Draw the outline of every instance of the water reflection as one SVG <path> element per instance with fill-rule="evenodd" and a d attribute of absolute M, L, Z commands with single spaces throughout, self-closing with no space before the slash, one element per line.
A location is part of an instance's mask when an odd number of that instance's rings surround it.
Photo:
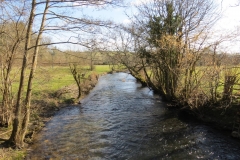
<path fill-rule="evenodd" d="M 212 129 L 206 126 L 192 123 L 183 122 L 178 119 L 175 113 L 167 110 L 159 97 L 155 95 L 147 88 L 143 88 L 137 83 L 133 77 L 125 73 L 117 73 L 112 75 L 108 75 L 101 77 L 98 84 L 88 97 L 83 100 L 81 105 L 69 107 L 62 110 L 50 121 L 42 132 L 41 136 L 37 140 L 36 145 L 32 147 L 32 151 L 28 159 L 108 159 L 110 160 L 115 159 L 240 159 L 240 145 L 232 139 L 223 135 Z"/>

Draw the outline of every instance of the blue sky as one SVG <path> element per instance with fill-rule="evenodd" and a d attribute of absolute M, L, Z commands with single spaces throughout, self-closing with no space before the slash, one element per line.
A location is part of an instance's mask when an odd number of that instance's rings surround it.
<path fill-rule="evenodd" d="M 237 32 L 237 27 L 239 31 L 238 34 L 240 37 L 240 6 L 235 6 L 238 2 L 240 0 L 214 0 L 219 4 L 219 8 L 222 12 L 222 16 L 220 20 L 216 24 L 214 28 L 216 36 L 217 36 L 225 35 L 230 33 L 233 31 Z M 124 7 L 112 7 L 104 9 L 97 9 L 93 7 L 87 7 L 83 9 L 81 14 L 83 13 L 86 15 L 96 18 L 104 20 L 111 20 L 115 22 L 122 23 L 126 23 L 129 21 L 127 16 L 126 15 L 126 11 L 130 15 L 134 12 L 132 6 L 131 8 L 131 4 L 135 4 L 140 2 L 142 0 L 127 0 L 128 4 L 126 8 Z M 235 41 L 229 41 L 224 43 L 223 48 L 231 52 L 240 52 L 240 39 L 239 41 L 233 40 Z M 71 45 L 65 46 L 61 45 L 61 47 L 69 49 L 75 49 L 73 50 L 77 49 Z M 81 13 L 76 12 L 75 14 L 79 14 Z M 144 0 L 144 2 L 145 2 L 149 0 Z"/>
<path fill-rule="evenodd" d="M 112 21 L 121 23 L 126 21 L 127 19 L 126 12 L 130 14 L 132 9 L 131 5 L 134 0 L 127 0 L 126 3 L 126 7 L 109 7 L 105 9 L 97 9 L 93 7 L 88 7 L 83 10 L 86 15 L 89 15 L 94 17 L 97 18 L 105 20 L 112 20 Z"/>

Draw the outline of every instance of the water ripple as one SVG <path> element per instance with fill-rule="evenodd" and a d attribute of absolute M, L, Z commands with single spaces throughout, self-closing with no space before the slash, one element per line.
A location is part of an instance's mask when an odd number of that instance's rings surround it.
<path fill-rule="evenodd" d="M 240 159 L 240 147 L 239 143 L 204 125 L 183 122 L 179 120 L 175 114 L 167 110 L 159 97 L 155 95 L 147 88 L 142 88 L 133 77 L 125 73 L 117 73 L 112 75 L 108 75 L 101 77 L 98 84 L 90 94 L 83 100 L 81 105 L 77 106 L 71 106 L 60 111 L 46 126 L 32 148 L 32 151 L 26 159 L 79 159 L 88 160 L 107 159 L 111 160 L 118 159 L 154 159 Z"/>

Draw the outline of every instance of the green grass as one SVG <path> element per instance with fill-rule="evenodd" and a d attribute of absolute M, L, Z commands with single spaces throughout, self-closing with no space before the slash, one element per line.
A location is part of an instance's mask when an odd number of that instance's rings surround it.
<path fill-rule="evenodd" d="M 207 66 L 209 67 L 203 66 L 197 66 L 192 76 L 191 85 L 195 92 L 199 91 L 203 92 L 210 97 L 211 91 L 215 86 L 216 84 L 217 86 L 217 91 L 216 89 L 217 94 L 220 100 L 224 90 L 225 76 L 231 75 L 229 76 L 237 76 L 237 80 L 238 78 L 239 80 L 233 87 L 233 94 L 235 94 L 240 95 L 240 67 L 236 66 L 221 66 L 220 68 L 212 66 Z M 182 72 L 181 73 L 178 78 L 179 78 L 179 82 L 178 86 L 180 91 L 182 90 L 185 84 L 185 69 L 184 69 L 180 71 Z M 219 83 L 217 84 L 214 83 L 218 75 L 218 71 L 219 73 Z M 148 75 L 153 74 L 153 73 L 150 69 L 147 71 Z M 211 85 L 212 82 L 212 87 Z"/>
<path fill-rule="evenodd" d="M 101 74 L 111 71 L 111 67 L 108 66 L 110 65 L 96 65 L 95 67 L 95 71 L 97 74 Z"/>
<path fill-rule="evenodd" d="M 6 148 L 5 150 L 5 148 L 1 148 L 0 151 L 0 160 L 24 160 L 24 158 L 26 155 L 26 151 L 24 150 L 15 150 L 10 148 Z"/>
<path fill-rule="evenodd" d="M 46 92 L 52 92 L 57 90 L 61 88 L 75 83 L 74 79 L 70 71 L 70 68 L 67 66 L 57 66 L 52 68 L 50 67 L 38 67 L 34 81 L 34 85 L 33 89 L 35 94 L 36 94 L 39 92 L 45 91 Z M 96 65 L 95 68 L 94 72 L 98 74 L 102 74 L 107 72 L 111 70 L 110 69 L 108 65 Z"/>
<path fill-rule="evenodd" d="M 36 75 L 34 81 L 34 90 L 35 92 L 44 91 L 50 91 L 59 89 L 62 87 L 75 83 L 75 82 L 71 73 L 69 67 L 65 67 L 57 66 L 57 67 L 50 68 L 52 67 L 39 67 L 36 73 Z"/>
<path fill-rule="evenodd" d="M 43 93 L 52 93 L 64 87 L 75 83 L 74 79 L 70 71 L 70 70 L 69 66 L 64 66 L 44 67 L 38 66 L 33 81 L 33 85 L 32 87 L 33 91 L 33 95 L 39 97 L 40 98 Z M 15 78 L 12 84 L 12 90 L 15 96 L 17 94 L 19 78 L 19 73 L 20 75 L 19 69 L 15 68 L 13 71 Z M 111 68 L 107 65 L 96 65 L 94 71 L 96 74 L 102 74 L 111 71 Z M 87 76 L 92 72 L 90 72 L 85 75 Z M 26 76 L 26 81 L 28 80 Z M 25 85 L 27 85 L 26 82 Z"/>

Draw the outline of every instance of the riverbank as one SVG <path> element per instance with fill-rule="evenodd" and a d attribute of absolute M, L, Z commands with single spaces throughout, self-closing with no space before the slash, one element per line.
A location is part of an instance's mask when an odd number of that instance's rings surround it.
<path fill-rule="evenodd" d="M 227 132 L 229 136 L 231 136 L 233 131 L 233 127 L 236 122 L 239 121 L 239 128 L 238 128 L 240 131 L 240 112 L 239 105 L 240 101 L 239 96 L 232 96 L 231 102 L 230 102 L 226 100 L 220 100 L 216 103 L 214 104 L 209 101 L 209 104 L 207 104 L 203 106 L 199 105 L 198 107 L 193 107 L 181 105 L 183 104 L 178 102 L 182 100 L 180 99 L 175 100 L 175 102 L 170 101 L 164 101 L 167 105 L 169 109 L 173 110 L 173 112 L 177 112 L 178 116 L 182 119 L 188 121 L 197 121 L 204 124 L 216 129 L 220 131 Z M 240 139 L 240 133 L 237 134 L 232 135 L 236 138 Z M 144 85 L 146 82 L 140 78 L 137 79 Z M 152 89 L 157 93 L 155 94 L 161 94 L 156 90 L 158 89 Z"/>
<path fill-rule="evenodd" d="M 62 88 L 55 92 L 50 95 L 48 94 L 44 95 L 43 99 L 41 100 L 37 100 L 33 101 L 32 108 L 32 114 L 29 125 L 29 129 L 25 139 L 26 146 L 27 147 L 19 150 L 17 150 L 9 148 L 5 148 L 1 145 L 0 154 L 0 159 L 8 159 L 8 157 L 11 157 L 11 159 L 22 159 L 26 156 L 28 146 L 34 143 L 34 139 L 37 134 L 44 128 L 47 122 L 51 120 L 52 116 L 53 116 L 57 113 L 56 112 L 65 107 L 71 105 L 77 105 L 81 99 L 82 99 L 94 88 L 98 81 L 99 76 L 104 75 L 91 74 L 81 86 L 82 88 L 82 95 L 80 99 L 76 99 L 74 98 L 77 94 L 77 86 L 73 84 Z M 2 133 L 5 133 L 3 138 L 0 140 L 3 142 L 9 138 L 11 132 L 12 131 L 6 128 L 6 131 L 2 130 Z"/>
<path fill-rule="evenodd" d="M 56 159 L 63 159 L 67 157 L 71 159 L 79 158 L 84 159 L 155 159 L 167 158 L 168 159 L 193 159 L 197 157 L 204 159 L 226 159 L 230 156 L 234 159 L 239 159 L 240 147 L 239 143 L 225 134 L 200 123 L 190 122 L 184 122 L 177 117 L 177 110 L 171 110 L 166 108 L 166 104 L 160 100 L 158 95 L 154 95 L 149 89 L 138 84 L 134 78 L 128 74 L 124 73 L 117 73 L 110 75 L 106 75 L 99 80 L 98 84 L 90 94 L 82 102 L 81 106 L 65 108 L 56 114 L 36 140 L 27 158 L 32 159 L 36 158 L 41 159 L 49 158 Z"/>
<path fill-rule="evenodd" d="M 39 95 L 33 95 L 41 98 L 34 98 L 32 101 L 31 110 L 31 114 L 28 132 L 25 137 L 25 147 L 21 149 L 6 148 L 1 144 L 8 140 L 11 134 L 11 128 L 1 128 L 0 131 L 0 159 L 23 159 L 27 153 L 28 146 L 34 143 L 34 137 L 44 128 L 46 123 L 51 120 L 52 116 L 54 116 L 58 111 L 67 106 L 72 105 L 77 105 L 81 99 L 82 99 L 94 88 L 98 81 L 99 76 L 106 74 L 110 69 L 103 69 L 99 67 L 101 69 L 100 71 L 97 67 L 97 71 L 90 74 L 81 85 L 82 89 L 82 94 L 79 100 L 75 98 L 78 92 L 76 84 L 72 84 L 61 88 L 53 92 L 43 92 Z"/>
<path fill-rule="evenodd" d="M 199 123 L 201 123 L 209 126 L 220 131 L 221 132 L 227 133 L 228 136 L 231 136 L 232 134 L 234 123 L 236 122 L 237 118 L 237 113 L 239 110 L 239 108 L 237 104 L 234 104 L 227 107 L 224 107 L 220 105 L 215 105 L 202 107 L 201 109 L 191 109 L 187 107 L 182 107 L 177 109 L 178 114 L 179 118 L 185 121 L 196 121 Z M 238 140 L 240 139 L 235 139 Z"/>
<path fill-rule="evenodd" d="M 43 97 L 43 100 L 34 102 L 33 107 L 34 107 L 29 131 L 26 137 L 26 144 L 30 144 L 34 143 L 34 139 L 35 135 L 37 135 L 56 112 L 65 107 L 70 105 L 74 105 L 78 103 L 73 97 L 76 96 L 77 91 L 77 87 L 74 85 L 69 85 L 71 86 L 64 87 L 55 92 L 50 95 Z M 191 110 L 184 108 L 173 110 L 173 112 L 179 112 L 179 119 L 184 119 L 189 121 L 194 120 L 198 120 L 203 123 L 215 128 L 221 131 L 230 131 L 233 123 L 230 119 L 234 119 L 234 115 L 236 114 L 236 109 L 235 111 L 230 107 L 226 108 L 214 106 L 210 107 L 205 107 L 200 110 Z M 0 151 L 0 156 L 5 157 L 10 157 L 6 153 L 14 154 L 13 159 L 22 159 L 18 157 L 24 157 L 27 151 L 25 150 L 20 150 L 4 149 Z M 96 85 L 98 77 L 94 74 L 91 79 L 90 77 L 87 82 L 83 88 L 84 94 L 82 98 L 89 93 L 92 88 Z M 60 100 L 61 98 L 61 102 L 56 102 Z M 173 106 L 168 108 L 174 108 Z M 237 106 L 234 107 L 237 109 Z M 38 109 L 41 108 L 41 110 Z"/>
<path fill-rule="evenodd" d="M 49 120 L 51 120 L 51 117 L 55 115 L 56 112 L 67 106 L 72 105 L 77 105 L 81 103 L 80 101 L 87 95 L 88 95 L 90 91 L 94 88 L 98 81 L 99 76 L 102 76 L 103 74 L 99 75 L 95 73 L 91 73 L 88 77 L 81 85 L 82 90 L 80 99 L 75 98 L 78 93 L 77 87 L 75 84 L 64 87 L 60 89 L 51 95 L 45 98 L 39 102 L 40 101 L 33 102 L 33 106 L 36 108 L 32 111 L 37 113 L 32 115 L 31 123 L 29 125 L 29 131 L 26 135 L 25 143 L 32 144 L 34 139 L 34 135 L 41 131 L 42 129 Z"/>

